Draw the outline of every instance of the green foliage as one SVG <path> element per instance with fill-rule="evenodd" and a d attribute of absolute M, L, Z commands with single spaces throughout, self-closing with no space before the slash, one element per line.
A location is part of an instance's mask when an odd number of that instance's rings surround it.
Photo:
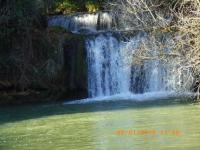
<path fill-rule="evenodd" d="M 75 2 L 71 0 L 55 0 L 54 4 L 52 8 L 52 11 L 56 13 L 63 13 L 65 14 L 77 11 L 79 10 L 79 6 L 78 6 L 77 2 Z"/>
<path fill-rule="evenodd" d="M 99 10 L 100 10 L 100 9 L 102 5 L 105 0 L 75 0 L 77 1 L 71 0 L 54 0 L 54 1 L 50 7 L 49 6 L 50 10 L 49 13 L 52 14 L 56 14 L 54 13 L 58 14 L 60 13 L 64 14 L 68 14 L 76 12 L 95 12 Z"/>
<path fill-rule="evenodd" d="M 86 1 L 85 6 L 88 12 L 95 12 L 99 10 L 100 9 L 100 5 L 98 3 L 91 0 L 90 1 Z"/>

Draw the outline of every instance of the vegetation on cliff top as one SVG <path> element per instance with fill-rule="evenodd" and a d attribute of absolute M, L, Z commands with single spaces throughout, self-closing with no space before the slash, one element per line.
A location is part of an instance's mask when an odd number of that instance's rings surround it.
<path fill-rule="evenodd" d="M 49 14 L 68 14 L 76 12 L 88 12 L 92 13 L 98 11 L 103 8 L 102 6 L 105 0 L 75 0 L 77 1 L 71 0 L 46 0 L 46 9 Z"/>

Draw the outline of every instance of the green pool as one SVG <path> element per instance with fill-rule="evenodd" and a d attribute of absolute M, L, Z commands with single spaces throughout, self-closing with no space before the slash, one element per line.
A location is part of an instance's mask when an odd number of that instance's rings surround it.
<path fill-rule="evenodd" d="M 51 104 L 45 104 L 5 107 L 0 107 L 0 150 L 200 150 L 200 105 L 194 105 L 184 100 L 174 99 L 165 100 L 142 102 L 121 101 L 109 102 L 100 102 L 91 104 L 73 105 Z"/>

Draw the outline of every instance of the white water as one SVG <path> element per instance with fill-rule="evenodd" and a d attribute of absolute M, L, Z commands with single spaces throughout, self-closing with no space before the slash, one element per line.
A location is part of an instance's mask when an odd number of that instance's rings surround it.
<path fill-rule="evenodd" d="M 144 63 L 138 65 L 134 63 L 134 59 L 133 55 L 136 54 L 137 49 L 141 43 L 148 42 L 148 34 L 140 33 L 134 36 L 126 42 L 118 40 L 116 36 L 115 36 L 110 33 L 102 34 L 88 39 L 86 43 L 88 56 L 88 90 L 90 98 L 102 97 L 116 95 L 121 95 L 129 97 L 130 94 L 126 94 L 131 92 L 131 95 L 137 94 L 150 93 L 168 93 L 185 92 L 190 91 L 181 83 L 186 83 L 182 72 L 178 72 L 179 67 L 177 64 L 177 59 L 172 60 L 169 62 L 163 62 L 160 60 L 145 60 Z M 155 55 L 156 51 L 153 46 L 151 52 Z"/>
<path fill-rule="evenodd" d="M 191 97 L 196 95 L 193 93 L 187 92 L 183 93 L 171 92 L 162 91 L 164 92 L 148 92 L 141 94 L 125 93 L 108 96 L 104 96 L 100 97 L 90 98 L 73 101 L 64 103 L 65 104 L 89 104 L 99 102 L 103 102 L 120 101 L 126 101 L 143 102 L 147 101 L 164 100 L 169 100 L 167 99 L 172 98 Z"/>
<path fill-rule="evenodd" d="M 48 25 L 51 26 L 60 26 L 67 29 L 68 30 L 72 31 L 74 33 L 83 33 L 94 32 L 111 29 L 112 25 L 112 18 L 108 13 L 104 12 L 99 13 L 89 14 L 82 14 L 70 16 L 65 16 L 63 15 L 50 17 L 48 21 Z"/>

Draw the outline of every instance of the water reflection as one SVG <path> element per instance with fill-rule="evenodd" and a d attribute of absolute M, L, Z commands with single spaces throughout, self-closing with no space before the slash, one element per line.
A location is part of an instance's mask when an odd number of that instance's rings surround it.
<path fill-rule="evenodd" d="M 199 109 L 195 109 L 193 106 L 189 105 L 177 105 L 175 106 L 165 107 L 161 108 L 157 107 L 158 108 L 135 109 L 121 110 L 117 110 L 110 112 L 104 112 L 98 113 L 98 117 L 103 118 L 103 120 L 98 121 L 93 124 L 92 131 L 93 131 L 91 136 L 95 138 L 96 144 L 92 149 L 110 150 L 109 149 L 121 150 L 125 149 L 129 150 L 134 149 L 138 150 L 147 149 L 160 150 L 165 148 L 168 149 L 187 149 L 189 148 L 200 149 L 199 138 L 200 140 L 200 129 L 199 125 L 200 121 L 197 116 L 200 111 Z M 114 133 L 118 130 L 124 130 L 126 131 L 133 130 L 137 132 L 147 130 L 156 130 L 156 134 L 147 134 L 143 135 L 139 134 L 134 134 L 128 135 L 126 134 L 118 135 Z M 174 134 L 175 130 L 181 133 L 179 134 Z M 95 113 L 93 117 L 97 117 Z"/>

